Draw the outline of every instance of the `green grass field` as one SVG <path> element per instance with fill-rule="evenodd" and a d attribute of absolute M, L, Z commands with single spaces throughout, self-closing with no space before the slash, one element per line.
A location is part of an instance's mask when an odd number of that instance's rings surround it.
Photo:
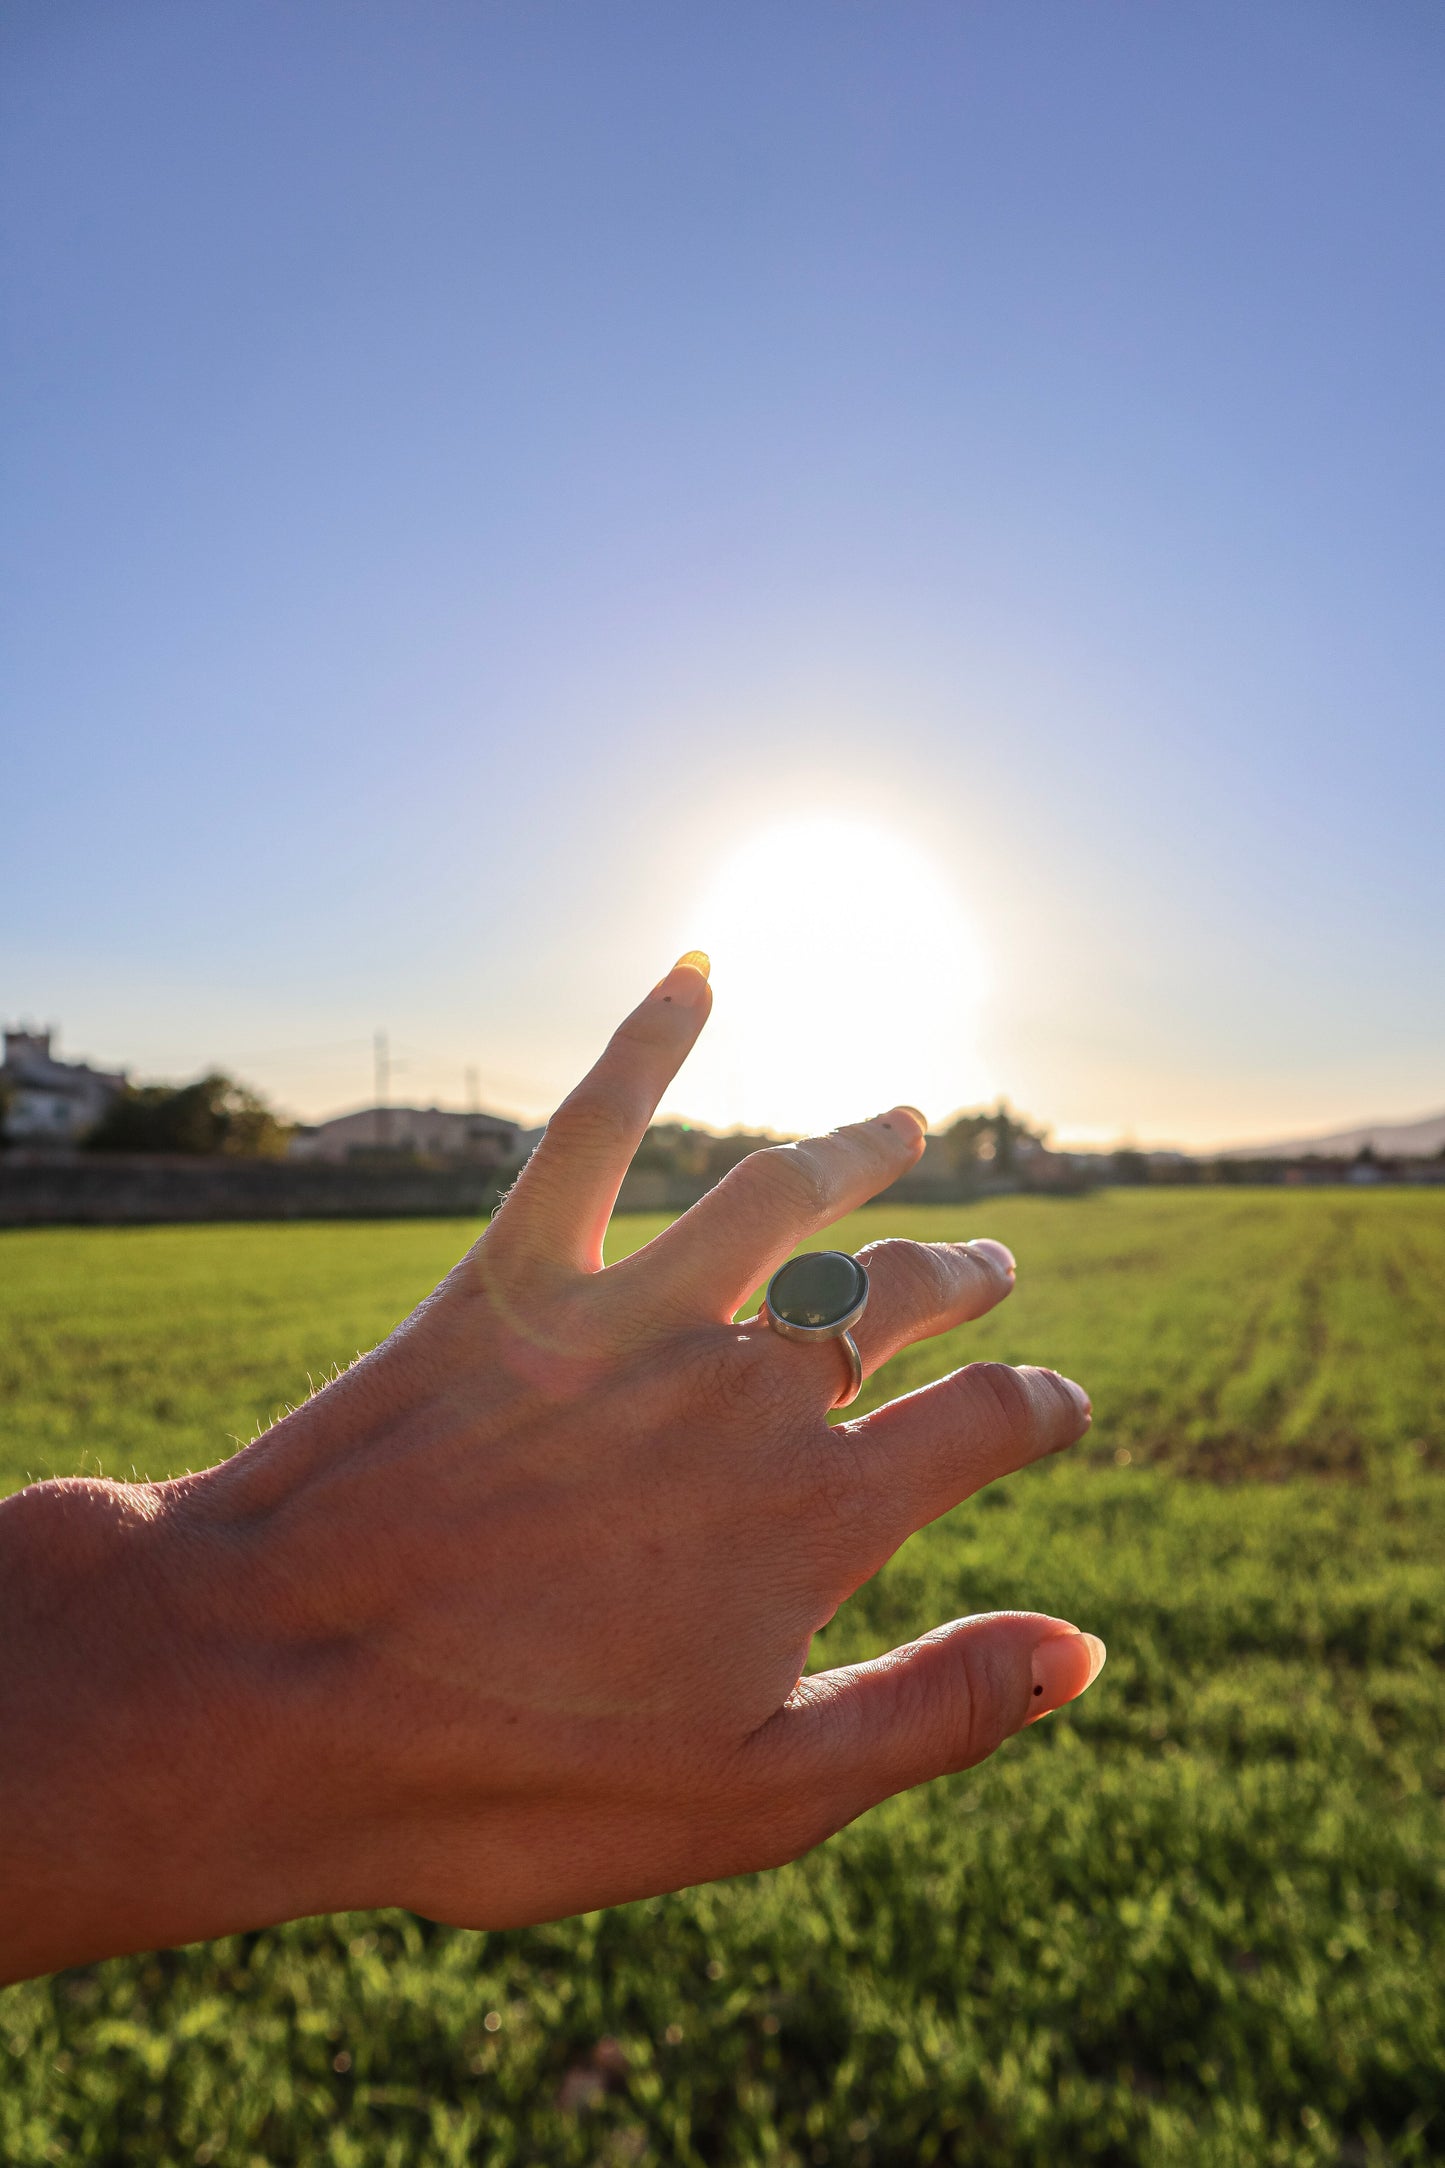
<path fill-rule="evenodd" d="M 1109 1640 L 1110 1665 L 1084 1702 L 1010 1743 L 984 1769 L 888 1804 L 793 1869 L 537 1930 L 484 1936 L 441 1930 L 399 1914 L 335 1919 L 68 1974 L 0 1994 L 0 2162 L 409 2165 L 414 2164 L 966 2164 L 987 2168 L 1064 2168 L 1071 2162 L 1243 2168 L 1445 2161 L 1445 1194 L 1202 1191 L 1005 1200 L 986 1212 L 875 1207 L 829 1239 L 996 1232 L 1020 1254 L 1020 1290 L 993 1319 L 900 1358 L 869 1394 L 909 1387 L 975 1353 L 1058 1364 L 1092 1388 L 1096 1429 L 1077 1453 L 1008 1481 L 918 1537 L 821 1637 L 822 1662 L 870 1652 L 957 1612 L 1020 1602 L 1073 1617 Z M 455 1257 L 467 1231 L 454 1223 L 33 1232 L 0 1236 L 0 1489 L 52 1471 L 160 1475 L 218 1457 L 387 1330 Z M 656 1222 L 622 1221 L 617 1247 L 644 1239 Z"/>

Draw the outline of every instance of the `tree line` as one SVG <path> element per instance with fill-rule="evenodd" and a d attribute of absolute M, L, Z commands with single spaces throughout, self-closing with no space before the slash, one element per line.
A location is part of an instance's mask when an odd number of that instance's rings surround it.
<path fill-rule="evenodd" d="M 240 1157 L 281 1157 L 286 1152 L 293 1130 L 256 1092 L 221 1071 L 212 1071 L 185 1085 L 128 1084 L 114 1097 L 100 1122 L 85 1139 L 86 1149 L 102 1152 L 135 1152 Z"/>

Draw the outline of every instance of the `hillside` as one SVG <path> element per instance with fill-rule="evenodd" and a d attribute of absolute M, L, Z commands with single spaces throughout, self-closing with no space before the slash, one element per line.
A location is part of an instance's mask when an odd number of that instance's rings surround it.
<path fill-rule="evenodd" d="M 1368 1144 L 1382 1158 L 1431 1158 L 1445 1149 L 1445 1111 L 1405 1123 L 1366 1122 L 1357 1127 L 1310 1138 L 1235 1147 L 1219 1156 L 1230 1158 L 1267 1157 L 1293 1158 L 1312 1153 L 1325 1157 L 1352 1157 Z"/>

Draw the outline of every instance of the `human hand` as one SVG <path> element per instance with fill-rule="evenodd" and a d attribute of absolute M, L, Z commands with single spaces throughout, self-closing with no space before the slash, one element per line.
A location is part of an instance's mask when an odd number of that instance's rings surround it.
<path fill-rule="evenodd" d="M 161 1814 L 172 1829 L 169 1907 L 109 1928 L 105 1948 L 257 1925 L 304 1912 L 398 1903 L 458 1925 L 502 1926 L 552 1917 L 789 1860 L 892 1792 L 981 1760 L 1025 1723 L 1083 1692 L 1103 1661 L 1102 1644 L 1055 1617 L 1020 1611 L 955 1621 L 875 1662 L 805 1677 L 811 1637 L 913 1531 L 999 1476 L 1076 1441 L 1090 1420 L 1085 1394 L 1050 1371 L 978 1363 L 855 1421 L 827 1421 L 845 1374 L 835 1345 L 801 1346 L 733 1313 L 798 1244 L 894 1181 L 922 1152 L 923 1122 L 905 1107 L 815 1140 L 756 1152 L 646 1247 L 604 1270 L 601 1242 L 620 1182 L 659 1101 L 708 1017 L 707 979 L 686 959 L 643 1001 L 554 1119 L 511 1195 L 456 1269 L 378 1349 L 225 1465 L 148 1491 L 118 1588 L 136 1590 L 182 1654 L 158 1665 L 176 1710 L 168 1753 L 126 1794 L 133 1826 Z M 1013 1262 L 1001 1244 L 882 1241 L 864 1251 L 872 1294 L 855 1334 L 867 1372 L 909 1343 L 984 1314 L 1011 1291 Z"/>

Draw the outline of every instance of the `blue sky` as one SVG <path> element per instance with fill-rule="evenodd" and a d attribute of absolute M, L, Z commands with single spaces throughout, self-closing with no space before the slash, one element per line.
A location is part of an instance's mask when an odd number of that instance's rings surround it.
<path fill-rule="evenodd" d="M 222 1062 L 309 1115 L 368 1097 L 372 1030 L 391 1032 L 398 1096 L 461 1102 L 473 1066 L 487 1104 L 534 1114 L 554 1103 L 616 1016 L 685 946 L 718 947 L 716 1048 L 678 1081 L 674 1105 L 711 1121 L 832 1119 L 864 1092 L 953 1103 L 998 1090 L 1071 1136 L 1231 1142 L 1444 1105 L 1445 513 L 1445 17 L 1436 6 L 803 0 L 691 5 L 222 0 L 11 0 L 0 20 L 4 613 L 0 1009 L 61 1024 L 70 1050 L 167 1076 Z"/>

